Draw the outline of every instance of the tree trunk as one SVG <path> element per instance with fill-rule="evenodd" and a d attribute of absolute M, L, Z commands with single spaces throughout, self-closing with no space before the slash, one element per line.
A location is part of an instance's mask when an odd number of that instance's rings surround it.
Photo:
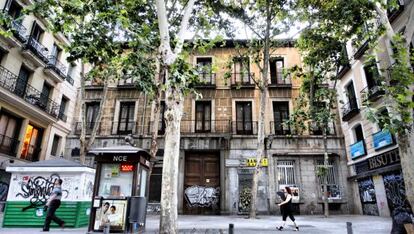
<path fill-rule="evenodd" d="M 180 126 L 183 109 L 183 103 L 184 99 L 181 91 L 171 86 L 167 88 L 166 95 L 166 104 L 167 108 L 165 112 L 166 129 L 165 138 L 165 147 L 163 160 L 162 183 L 161 206 L 160 234 L 173 234 L 177 233 L 178 227 L 177 221 L 178 179 L 179 158 L 180 140 Z"/>
<path fill-rule="evenodd" d="M 156 78 L 156 87 L 157 85 L 155 97 L 153 101 L 154 105 L 154 111 L 153 109 L 154 117 L 153 124 L 151 130 L 151 143 L 150 154 L 152 159 L 156 159 L 156 154 L 158 150 L 158 144 L 157 140 L 158 136 L 158 131 L 160 116 L 160 112 L 161 92 L 162 78 L 160 77 L 164 77 L 165 73 L 165 69 L 161 66 L 160 71 L 160 72 Z"/>
<path fill-rule="evenodd" d="M 86 143 L 86 114 L 85 93 L 85 73 L 84 75 L 85 69 L 83 61 L 81 64 L 81 70 L 80 85 L 81 83 L 80 91 L 80 95 L 81 109 L 80 113 L 81 117 L 81 125 L 80 146 L 80 162 L 83 166 L 85 163 L 86 157 L 86 153 L 85 149 L 87 144 Z"/>
<path fill-rule="evenodd" d="M 326 218 L 329 217 L 329 211 L 328 194 L 328 190 L 327 186 L 328 180 L 327 182 L 328 177 L 328 175 L 327 177 L 328 171 L 326 170 L 328 167 L 329 159 L 327 145 L 327 138 L 328 124 L 326 123 L 324 123 L 323 131 L 324 137 L 323 135 L 324 151 L 324 167 L 326 171 L 323 177 L 323 195 L 324 211 L 324 215 Z"/>
<path fill-rule="evenodd" d="M 258 187 L 261 170 L 261 161 L 262 161 L 265 149 L 264 143 L 265 135 L 265 113 L 267 105 L 268 97 L 268 74 L 270 51 L 270 33 L 271 19 L 270 4 L 270 0 L 266 0 L 266 21 L 265 42 L 263 50 L 263 64 L 261 74 L 261 78 L 258 83 L 259 88 L 260 92 L 260 104 L 259 108 L 258 129 L 257 143 L 256 164 L 254 171 L 252 184 L 250 208 L 249 214 L 249 218 L 254 219 L 256 218 L 257 204 L 257 199 Z"/>

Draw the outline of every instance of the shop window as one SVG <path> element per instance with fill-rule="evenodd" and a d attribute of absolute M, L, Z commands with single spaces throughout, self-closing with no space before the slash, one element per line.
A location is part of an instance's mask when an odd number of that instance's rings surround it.
<path fill-rule="evenodd" d="M 120 107 L 119 119 L 118 128 L 118 134 L 129 134 L 133 132 L 134 124 L 135 126 L 134 120 L 135 102 L 121 102 Z"/>
<path fill-rule="evenodd" d="M 337 170 L 336 165 L 333 160 L 329 160 L 328 162 L 327 169 L 327 173 L 326 177 L 328 194 L 328 198 L 333 199 L 341 199 L 341 190 L 338 184 L 337 177 Z M 323 186 L 325 178 L 318 176 L 318 180 L 320 187 L 321 194 L 323 191 Z M 323 160 L 317 160 L 317 170 L 325 165 Z"/>
<path fill-rule="evenodd" d="M 58 152 L 61 141 L 62 138 L 59 136 L 55 134 L 53 139 L 51 153 L 52 156 L 59 156 L 58 153 L 60 152 Z"/>
<path fill-rule="evenodd" d="M 130 196 L 132 191 L 133 171 L 122 171 L 121 168 L 122 164 L 103 164 L 102 166 L 100 179 L 99 184 L 99 188 L 98 195 L 104 198 L 120 198 Z"/>
<path fill-rule="evenodd" d="M 195 118 L 196 124 L 196 132 L 210 132 L 211 130 L 211 101 L 197 101 L 196 104 L 196 114 Z"/>

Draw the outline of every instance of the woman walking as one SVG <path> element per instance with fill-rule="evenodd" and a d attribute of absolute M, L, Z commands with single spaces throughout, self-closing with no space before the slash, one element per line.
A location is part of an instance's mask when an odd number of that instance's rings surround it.
<path fill-rule="evenodd" d="M 290 188 L 289 187 L 285 187 L 285 191 L 286 195 L 284 201 L 277 205 L 281 208 L 282 219 L 283 217 L 283 224 L 280 226 L 276 228 L 281 231 L 282 231 L 286 223 L 286 220 L 289 215 L 290 220 L 291 219 L 295 226 L 295 231 L 299 231 L 299 228 L 295 221 L 295 219 L 292 212 L 292 192 Z"/>

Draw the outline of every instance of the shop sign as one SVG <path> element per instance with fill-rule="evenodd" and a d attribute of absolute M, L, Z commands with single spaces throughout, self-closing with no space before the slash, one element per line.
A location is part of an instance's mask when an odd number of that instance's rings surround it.
<path fill-rule="evenodd" d="M 389 130 L 383 130 L 373 134 L 373 145 L 376 150 L 393 144 L 393 139 L 391 134 Z"/>
<path fill-rule="evenodd" d="M 352 160 L 353 159 L 357 157 L 365 155 L 365 148 L 364 141 L 362 140 L 350 146 L 351 156 Z"/>
<path fill-rule="evenodd" d="M 246 166 L 249 167 L 255 167 L 256 165 L 256 158 L 248 158 L 246 161 Z M 267 167 L 268 165 L 268 159 L 266 158 L 262 158 L 261 161 L 261 166 L 263 167 Z"/>
<path fill-rule="evenodd" d="M 397 163 L 400 161 L 398 150 L 394 150 L 374 157 L 368 159 L 368 162 L 369 170 L 375 169 L 383 167 Z"/>

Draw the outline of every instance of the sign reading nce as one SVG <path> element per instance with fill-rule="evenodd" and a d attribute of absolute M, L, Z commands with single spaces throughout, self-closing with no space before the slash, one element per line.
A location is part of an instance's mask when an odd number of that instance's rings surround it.
<path fill-rule="evenodd" d="M 116 162 L 126 162 L 128 158 L 128 156 L 113 156 L 113 161 Z"/>

